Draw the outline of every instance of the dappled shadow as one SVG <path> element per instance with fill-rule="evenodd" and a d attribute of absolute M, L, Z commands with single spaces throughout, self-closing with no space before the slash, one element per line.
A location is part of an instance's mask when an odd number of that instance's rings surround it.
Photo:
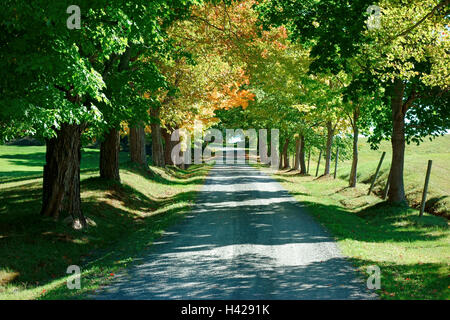
<path fill-rule="evenodd" d="M 276 182 L 260 172 L 245 166 L 224 166 L 217 166 L 211 171 L 194 209 L 181 223 L 168 230 L 162 238 L 152 246 L 149 253 L 137 260 L 133 266 L 120 275 L 110 286 L 92 297 L 98 299 L 352 299 L 373 297 L 347 261 L 340 254 L 333 239 L 310 215 L 305 212 L 304 207 L 313 206 L 320 213 L 334 212 L 330 219 L 355 215 L 341 207 L 310 202 L 298 203 Z M 339 224 L 339 228 L 350 229 L 337 238 L 342 240 L 351 239 L 363 242 L 428 241 L 438 238 L 425 231 L 396 228 L 393 222 L 398 218 L 393 211 L 392 216 L 384 215 L 383 219 L 393 219 L 391 224 L 387 223 L 382 229 L 368 232 L 353 232 L 353 228 L 374 228 L 361 220 L 362 225 L 346 224 L 344 219 L 334 222 Z M 405 272 L 413 272 L 414 266 L 398 266 L 383 264 L 388 268 L 401 268 Z M 351 259 L 356 265 L 381 264 L 376 262 Z M 370 212 L 383 210 L 383 205 L 366 209 Z"/>
<path fill-rule="evenodd" d="M 39 213 L 40 209 L 40 202 L 42 195 L 41 183 L 29 183 L 26 188 L 14 188 L 0 189 L 0 234 L 7 237 L 14 234 L 25 232 L 36 222 L 34 219 L 26 219 L 24 218 L 30 215 L 35 215 L 40 219 Z"/>
<path fill-rule="evenodd" d="M 205 167 L 201 167 L 190 170 L 177 169 L 169 168 L 161 169 L 166 171 L 173 179 L 168 179 L 159 174 L 153 170 L 145 171 L 141 168 L 133 166 L 131 166 L 127 169 L 132 172 L 140 175 L 147 179 L 160 183 L 168 185 L 187 185 L 202 184 L 204 180 L 203 175 L 204 177 L 205 171 Z M 200 176 L 202 178 L 196 178 Z"/>
<path fill-rule="evenodd" d="M 11 172 L 0 172 L 0 185 L 2 184 L 25 181 L 35 179 L 42 179 L 43 175 L 43 171 L 39 172 L 35 171 L 16 171 L 18 170 Z M 87 168 L 79 170 L 81 175 L 85 174 L 89 174 L 98 172 L 98 168 Z M 81 176 L 81 179 L 83 179 L 83 176 Z"/>
<path fill-rule="evenodd" d="M 45 164 L 45 148 L 42 152 L 26 153 L 8 154 L 0 155 L 0 159 L 6 159 L 8 163 L 13 166 L 19 166 L 23 169 L 23 167 L 29 167 L 31 170 L 12 170 L 2 171 L 0 167 L 0 184 L 5 183 L 23 181 L 25 180 L 42 178 L 43 172 L 43 167 Z M 83 149 L 81 163 L 81 173 L 86 173 L 94 171 L 98 171 L 99 152 Z M 41 167 L 41 170 L 32 169 L 32 168 Z M 24 153 L 28 147 L 23 146 Z"/>
<path fill-rule="evenodd" d="M 0 159 L 7 159 L 11 163 L 16 165 L 32 167 L 36 166 L 41 167 L 45 164 L 45 150 L 42 152 L 28 153 L 8 154 L 0 155 Z M 91 159 L 95 161 L 99 159 L 99 152 L 97 151 L 83 149 L 82 156 L 82 162 L 91 162 Z"/>
<path fill-rule="evenodd" d="M 258 171 L 245 166 L 231 166 L 221 165 L 212 169 L 203 189 L 197 199 L 197 204 L 181 223 L 169 229 L 161 239 L 152 246 L 148 254 L 140 259 L 104 291 L 93 297 L 100 299 L 353 299 L 372 297 L 347 261 L 341 256 L 333 239 L 277 182 Z"/>
<path fill-rule="evenodd" d="M 159 230 L 154 226 L 162 225 L 172 217 L 180 215 L 187 210 L 188 206 L 169 208 L 171 204 L 187 199 L 193 200 L 194 192 L 181 192 L 173 196 L 160 201 L 153 200 L 137 190 L 129 186 L 95 177 L 83 180 L 81 184 L 81 192 L 91 192 L 84 195 L 82 201 L 82 210 L 85 216 L 89 217 L 96 225 L 92 226 L 80 233 L 62 222 L 66 214 L 62 213 L 59 221 L 43 218 L 40 214 L 42 194 L 42 182 L 31 182 L 21 186 L 7 187 L 0 188 L 0 270 L 7 273 L 0 273 L 0 287 L 6 283 L 17 285 L 29 285 L 44 284 L 65 276 L 67 266 L 71 264 L 82 265 L 87 255 L 99 257 L 103 254 L 113 254 L 117 243 L 125 236 L 145 227 L 147 234 L 151 235 Z M 148 216 L 137 216 L 128 209 L 152 213 Z M 99 248 L 109 248 L 104 252 L 99 252 Z M 156 209 L 160 210 L 161 214 L 153 214 Z M 121 206 L 115 202 L 120 201 Z"/>
<path fill-rule="evenodd" d="M 205 166 L 203 165 L 190 166 L 189 168 L 185 169 L 171 165 L 167 165 L 169 166 L 166 166 L 166 170 L 170 172 L 172 176 L 182 179 L 187 177 L 198 176 L 202 176 L 205 170 Z"/>
<path fill-rule="evenodd" d="M 314 207 L 315 211 L 319 212 L 323 212 L 322 217 L 326 217 L 326 212 L 333 212 L 333 217 L 357 215 L 364 219 L 364 222 L 369 224 L 360 227 L 371 228 L 372 220 L 384 220 L 383 228 L 379 230 L 373 230 L 366 232 L 353 232 L 352 230 L 359 226 L 347 225 L 345 219 L 337 221 L 329 221 L 330 225 L 339 224 L 340 228 L 346 229 L 346 237 L 341 237 L 337 236 L 338 240 L 353 239 L 358 241 L 373 242 L 434 241 L 444 236 L 430 234 L 429 230 L 423 229 L 411 229 L 407 230 L 395 224 L 398 222 L 403 222 L 407 219 L 404 214 L 410 209 L 406 206 L 396 206 L 385 202 L 381 202 L 371 205 L 369 201 L 365 201 L 361 204 L 356 206 L 354 205 L 349 209 L 336 205 L 326 205 L 313 201 L 302 201 L 301 203 L 306 207 Z M 324 193 L 324 196 L 331 195 L 340 192 L 346 192 L 353 189 L 349 187 L 345 187 L 338 189 L 330 189 L 329 193 Z M 351 200 L 368 198 L 365 190 L 355 190 L 357 196 L 352 196 Z M 311 194 L 299 192 L 289 192 L 290 195 L 294 195 L 311 196 Z M 292 181 L 277 177 L 277 181 L 292 183 Z"/>
<path fill-rule="evenodd" d="M 361 211 L 357 212 L 348 211 L 339 206 L 331 205 L 325 205 L 315 202 L 304 201 L 305 206 L 314 206 L 314 210 L 325 213 L 328 212 L 333 212 L 335 216 L 355 215 L 356 214 L 363 218 L 367 224 L 363 226 L 347 225 L 344 220 L 334 222 L 340 224 L 340 227 L 347 230 L 346 232 L 340 232 L 340 234 L 345 234 L 345 236 L 336 235 L 337 240 L 351 239 L 364 242 L 378 242 L 380 243 L 412 241 L 433 241 L 442 238 L 444 235 L 436 235 L 430 234 L 429 230 L 425 229 L 406 229 L 395 225 L 395 222 L 401 222 L 406 220 L 405 216 L 402 211 L 409 209 L 406 207 L 396 207 L 382 202 L 371 206 L 365 207 Z M 375 228 L 375 226 L 371 226 L 371 219 L 380 219 L 384 221 L 382 229 L 372 230 L 368 230 L 370 228 Z M 356 228 L 367 228 L 367 232 L 351 232 Z"/>
<path fill-rule="evenodd" d="M 429 212 L 435 215 L 439 215 L 448 218 L 446 219 L 450 219 L 450 212 L 438 209 L 443 204 L 445 199 L 449 198 L 449 196 L 441 196 L 439 197 L 433 197 L 429 199 L 426 201 L 425 210 L 427 212 Z M 419 203 L 418 206 L 416 207 L 419 207 Z"/>
<path fill-rule="evenodd" d="M 43 175 L 43 171 L 25 171 L 13 170 L 15 171 L 0 172 L 0 185 L 3 183 L 15 182 L 28 180 L 33 179 L 37 179 L 42 178 Z"/>
<path fill-rule="evenodd" d="M 74 263 L 79 264 L 81 256 L 99 244 L 107 242 L 113 243 L 120 238 L 118 234 L 132 230 L 135 223 L 134 217 L 127 212 L 96 198 L 83 198 L 82 209 L 85 215 L 97 223 L 97 227 L 91 227 L 83 233 L 73 230 L 70 226 L 63 223 L 64 212 L 58 222 L 40 215 L 42 192 L 42 183 L 35 183 L 24 187 L 5 188 L 0 190 L 0 269 L 15 273 L 19 275 L 9 283 L 34 285 L 38 283 L 43 284 L 60 277 L 64 277 L 67 266 Z M 84 181 L 81 188 L 88 186 L 99 193 L 105 190 L 100 187 L 95 187 L 98 181 Z"/>
<path fill-rule="evenodd" d="M 429 300 L 448 300 L 447 292 L 449 283 L 448 276 L 445 272 L 442 272 L 443 263 L 420 263 L 416 264 L 406 263 L 402 264 L 398 262 L 393 263 L 376 260 L 367 260 L 352 258 L 351 260 L 353 264 L 359 267 L 366 277 L 369 275 L 366 271 L 368 266 L 377 266 L 380 268 L 381 280 L 381 288 L 377 292 L 383 299 L 406 300 L 426 299 Z"/>
<path fill-rule="evenodd" d="M 16 165 L 27 166 L 31 167 L 36 166 L 42 167 L 45 163 L 45 150 L 44 152 L 26 153 L 10 154 L 0 155 L 0 159 L 8 159 L 8 162 L 12 163 Z"/>
<path fill-rule="evenodd" d="M 0 184 L 5 183 L 22 181 L 32 179 L 42 178 L 43 172 L 43 167 L 45 164 L 45 148 L 42 152 L 26 153 L 28 146 L 22 146 L 24 153 L 8 154 L 0 155 L 0 159 L 5 159 L 13 168 L 18 165 L 21 170 L 12 170 L 4 171 L 0 169 Z M 96 150 L 92 150 L 83 148 L 80 166 L 81 166 L 81 173 L 89 173 L 94 171 L 98 171 L 99 159 L 99 152 Z M 127 161 L 127 153 L 121 152 L 119 156 L 120 163 Z M 29 167 L 31 170 L 23 170 L 23 167 Z M 41 166 L 42 170 L 33 169 Z"/>
<path fill-rule="evenodd" d="M 299 266 L 278 264 L 266 254 L 247 253 L 243 254 L 235 254 L 233 259 L 219 255 L 207 254 L 192 249 L 188 254 L 182 256 L 168 253 L 152 258 L 151 256 L 141 259 L 143 263 L 116 278 L 113 286 L 109 287 L 98 299 L 247 299 L 271 300 L 276 299 L 363 299 L 376 298 L 367 290 L 362 290 L 361 281 L 354 277 L 355 271 L 343 259 L 333 258 L 323 261 L 315 261 Z M 228 248 L 217 248 L 219 250 Z"/>
<path fill-rule="evenodd" d="M 155 210 L 158 206 L 158 202 L 139 191 L 125 184 L 111 180 L 103 179 L 99 177 L 93 177 L 86 180 L 82 185 L 82 191 L 105 191 L 105 201 L 119 201 L 123 206 L 132 210 L 136 210 L 144 212 L 150 212 Z M 98 200 L 97 195 L 92 196 L 93 200 Z"/>
<path fill-rule="evenodd" d="M 385 173 L 388 174 L 389 168 L 381 168 L 378 174 L 376 183 L 374 184 L 377 185 L 384 185 L 385 181 L 383 181 L 380 179 Z M 372 174 L 364 179 L 361 180 L 361 182 L 367 184 L 371 184 L 375 176 L 375 172 L 372 173 Z M 359 176 L 356 177 L 359 178 Z"/>

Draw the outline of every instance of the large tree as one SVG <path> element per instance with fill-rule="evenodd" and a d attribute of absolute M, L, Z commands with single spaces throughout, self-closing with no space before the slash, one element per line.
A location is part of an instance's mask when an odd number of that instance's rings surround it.
<path fill-rule="evenodd" d="M 367 10 L 373 3 L 367 0 L 351 1 L 338 0 L 306 2 L 298 0 L 285 1 L 274 0 L 262 2 L 258 7 L 263 21 L 269 26 L 284 24 L 288 27 L 292 39 L 311 47 L 311 55 L 314 60 L 311 66 L 311 72 L 350 73 L 354 71 L 353 64 L 358 64 L 365 74 L 356 75 L 352 81 L 359 81 L 366 90 L 373 90 L 373 83 L 379 83 L 385 91 L 385 103 L 380 104 L 374 118 L 375 129 L 369 140 L 375 145 L 382 139 L 390 138 L 392 142 L 391 185 L 389 193 L 389 201 L 398 203 L 405 202 L 403 175 L 405 141 L 413 140 L 417 142 L 424 136 L 444 134 L 449 127 L 450 120 L 448 107 L 449 59 L 449 44 L 445 26 L 448 22 L 446 7 L 448 0 L 423 0 L 399 1 L 390 0 L 380 1 L 381 15 L 373 17 L 369 20 Z M 380 19 L 378 25 L 375 20 L 374 28 L 368 28 L 366 23 L 372 19 Z"/>
<path fill-rule="evenodd" d="M 80 176 L 81 141 L 82 133 L 91 126 L 98 124 L 103 120 L 96 104 L 108 101 L 102 91 L 105 85 L 100 72 L 93 68 L 91 62 L 93 55 L 98 59 L 105 59 L 115 51 L 124 50 L 123 36 L 127 31 L 125 19 L 119 19 L 116 25 L 104 24 L 100 21 L 118 10 L 114 8 L 114 2 L 100 1 L 93 5 L 82 2 L 82 29 L 69 30 L 66 25 L 66 3 L 41 0 L 31 2 L 23 1 L 7 3 L 1 13 L 1 41 L 5 44 L 0 51 L 2 80 L 1 110 L 17 122 L 24 124 L 25 129 L 22 133 L 35 133 L 46 139 L 47 149 L 44 170 L 42 214 L 57 219 L 62 209 L 72 216 L 75 227 L 80 228 L 87 224 L 81 212 L 80 188 L 79 184 Z"/>
<path fill-rule="evenodd" d="M 81 15 L 81 29 L 68 29 L 66 22 L 67 3 L 42 0 L 30 1 L 6 1 L 0 14 L 0 39 L 3 45 L 0 50 L 1 82 L 0 112 L 1 136 L 9 138 L 18 134 L 34 134 L 46 139 L 47 149 L 44 170 L 42 214 L 57 219 L 61 211 L 66 211 L 73 219 L 74 227 L 81 228 L 87 224 L 81 211 L 80 186 L 81 138 L 91 136 L 103 128 L 111 134 L 104 140 L 110 148 L 109 152 L 102 151 L 102 161 L 107 157 L 117 160 L 117 136 L 113 129 L 117 129 L 117 113 L 107 111 L 119 100 L 114 91 L 107 88 L 106 81 L 110 86 L 108 75 L 114 70 L 122 76 L 128 62 L 128 51 L 132 42 L 145 48 L 147 41 L 136 34 L 136 29 L 144 33 L 162 28 L 168 15 L 177 14 L 189 5 L 189 1 L 111 1 L 80 1 Z M 113 166 L 110 170 L 103 165 L 102 173 L 117 178 L 117 168 Z M 135 94 L 140 95 L 139 83 L 135 83 Z M 12 131 L 11 124 L 15 127 Z"/>

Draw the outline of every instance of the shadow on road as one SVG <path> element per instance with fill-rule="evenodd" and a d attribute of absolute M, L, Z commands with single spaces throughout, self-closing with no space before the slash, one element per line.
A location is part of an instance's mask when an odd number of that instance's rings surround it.
<path fill-rule="evenodd" d="M 200 194 L 195 209 L 180 224 L 169 230 L 158 242 L 154 243 L 147 255 L 135 261 L 135 265 L 122 274 L 105 290 L 96 295 L 96 299 L 360 299 L 375 297 L 365 287 L 365 283 L 357 277 L 354 269 L 340 254 L 334 242 L 323 228 L 302 210 L 302 206 L 298 203 L 273 179 L 248 166 L 216 165 L 211 171 L 203 190 Z"/>

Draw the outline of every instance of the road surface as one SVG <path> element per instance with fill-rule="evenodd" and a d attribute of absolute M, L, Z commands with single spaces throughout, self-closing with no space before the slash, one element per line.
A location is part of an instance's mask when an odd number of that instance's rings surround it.
<path fill-rule="evenodd" d="M 92 297 L 96 299 L 370 299 L 376 296 L 366 288 L 365 280 L 357 277 L 356 272 L 340 253 L 334 241 L 329 235 L 278 182 L 256 169 L 245 165 L 216 165 L 210 172 L 193 210 L 182 222 L 168 230 L 137 263 L 117 276 L 114 282 Z"/>

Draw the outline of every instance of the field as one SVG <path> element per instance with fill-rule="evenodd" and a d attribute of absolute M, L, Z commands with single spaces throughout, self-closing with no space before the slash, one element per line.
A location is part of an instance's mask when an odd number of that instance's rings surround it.
<path fill-rule="evenodd" d="M 87 231 L 79 233 L 73 230 L 61 221 L 45 220 L 39 215 L 41 195 L 42 167 L 45 157 L 45 147 L 32 147 L 0 146 L 0 250 L 0 299 L 34 299 L 79 298 L 94 290 L 114 277 L 115 272 L 129 264 L 169 226 L 177 221 L 189 210 L 208 170 L 208 166 L 193 166 L 186 170 L 170 168 L 162 169 L 151 167 L 149 171 L 138 168 L 127 162 L 128 154 L 121 153 L 121 184 L 101 180 L 98 176 L 98 151 L 89 149 L 83 150 L 82 165 L 82 209 L 85 215 L 93 221 Z M 66 268 L 73 264 L 82 266 L 82 290 L 68 290 L 65 285 L 67 279 Z"/>
<path fill-rule="evenodd" d="M 98 149 L 84 149 L 82 159 L 82 186 L 83 211 L 94 223 L 83 233 L 74 231 L 61 221 L 44 220 L 39 216 L 43 165 L 45 161 L 45 147 L 0 146 L 0 299 L 37 299 L 82 298 L 100 288 L 114 277 L 117 271 L 132 263 L 167 227 L 178 221 L 189 209 L 208 171 L 209 166 L 193 166 L 186 170 L 170 168 L 162 170 L 151 166 L 148 172 L 129 164 L 127 153 L 120 153 L 122 184 L 99 180 L 98 174 Z M 370 150 L 365 140 L 360 141 L 360 162 L 357 189 L 346 187 L 351 160 L 339 162 L 338 179 L 326 178 L 317 179 L 313 176 L 301 176 L 292 171 L 277 172 L 261 167 L 277 178 L 334 236 L 343 252 L 365 276 L 367 266 L 378 265 L 382 273 L 382 289 L 378 292 L 383 299 L 450 299 L 449 287 L 450 235 L 447 219 L 427 214 L 420 220 L 416 208 L 387 207 L 379 196 L 386 180 L 390 159 L 389 144 L 383 143 L 379 151 Z M 433 159 L 429 198 L 433 204 L 428 210 L 443 215 L 448 214 L 449 171 L 445 165 L 449 158 L 450 135 L 417 147 L 413 145 L 406 147 L 405 182 L 409 200 L 415 207 L 420 200 L 427 160 Z M 66 267 L 73 264 L 80 265 L 83 271 L 83 291 L 66 289 L 67 280 Z M 366 196 L 370 181 L 382 151 L 388 151 L 374 195 Z M 310 171 L 314 175 L 317 156 L 313 154 Z"/>
<path fill-rule="evenodd" d="M 363 138 L 360 145 L 360 160 L 357 189 L 348 188 L 347 182 L 351 161 L 347 160 L 339 163 L 338 172 L 339 179 L 315 177 L 316 162 L 311 161 L 310 175 L 302 176 L 293 171 L 276 172 L 264 167 L 262 169 L 277 178 L 288 191 L 305 206 L 310 213 L 332 233 L 342 251 L 367 279 L 367 266 L 376 265 L 380 267 L 382 277 L 380 295 L 382 299 L 450 299 L 450 232 L 447 218 L 426 214 L 420 220 L 418 210 L 411 208 L 387 206 L 379 196 L 387 178 L 390 160 L 389 144 L 383 143 L 379 151 L 371 151 Z M 406 148 L 405 183 L 409 201 L 416 207 L 420 201 L 428 158 L 434 160 L 430 183 L 429 199 L 434 203 L 433 212 L 448 216 L 449 201 L 450 171 L 446 165 L 450 159 L 450 136 L 446 135 L 432 142 L 426 142 L 419 147 L 411 145 Z M 383 150 L 387 153 L 377 185 L 376 194 L 367 195 L 369 184 Z"/>
<path fill-rule="evenodd" d="M 427 200 L 426 211 L 439 215 L 450 216 L 450 134 L 437 138 L 431 142 L 426 140 L 418 146 L 414 144 L 407 145 L 405 155 L 405 165 L 404 172 L 405 190 L 410 206 L 415 208 L 419 208 L 421 200 L 428 159 L 433 161 Z M 383 142 L 378 150 L 371 150 L 366 138 L 361 138 L 359 144 L 359 153 L 358 182 L 370 184 L 383 151 L 387 152 L 374 189 L 376 194 L 381 195 L 389 173 L 391 157 L 391 147 L 390 142 Z M 338 165 L 338 178 L 348 180 L 351 168 L 351 159 L 340 161 Z M 309 174 L 315 175 L 317 163 L 318 154 L 312 154 Z M 319 174 L 323 173 L 324 159 L 322 159 L 320 167 Z M 331 168 L 331 173 L 334 173 L 334 162 Z"/>

